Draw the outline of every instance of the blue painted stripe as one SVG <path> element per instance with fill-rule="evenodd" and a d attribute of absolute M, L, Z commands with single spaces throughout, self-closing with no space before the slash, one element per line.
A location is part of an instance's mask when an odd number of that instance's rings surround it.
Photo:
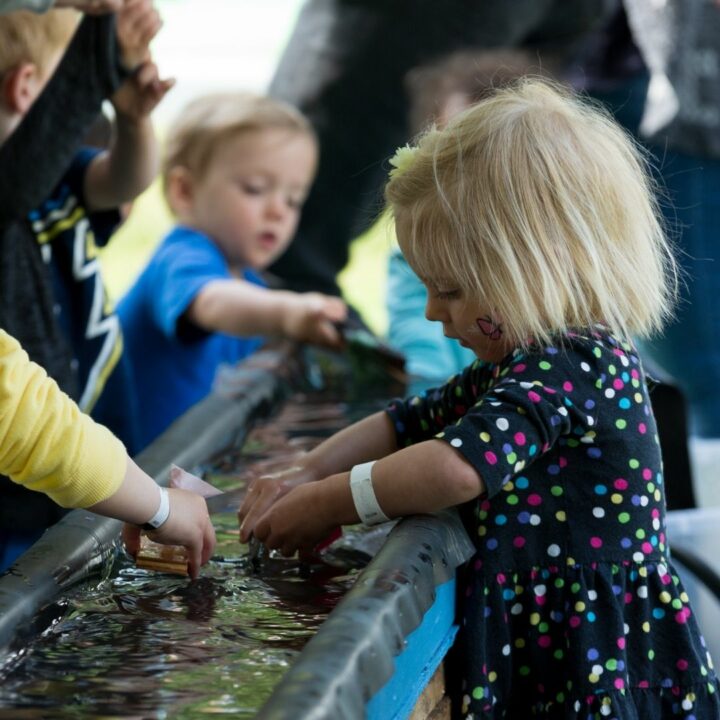
<path fill-rule="evenodd" d="M 376 693 L 366 706 L 366 719 L 371 720 L 404 720 L 409 716 L 422 692 L 452 644 L 459 628 L 454 624 L 456 583 L 454 578 L 436 588 L 436 600 L 425 614 L 422 623 L 406 638 L 406 646 L 402 653 L 395 659 L 395 672 L 388 682 Z"/>

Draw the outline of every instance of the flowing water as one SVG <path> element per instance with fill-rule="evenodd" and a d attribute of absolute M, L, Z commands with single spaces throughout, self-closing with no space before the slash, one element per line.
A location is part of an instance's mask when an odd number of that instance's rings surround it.
<path fill-rule="evenodd" d="M 297 559 L 267 558 L 257 574 L 251 569 L 244 546 L 239 545 L 236 515 L 214 515 L 218 539 L 216 554 L 197 581 L 138 569 L 121 550 L 100 579 L 79 587 L 56 603 L 57 621 L 0 669 L 0 718 L 94 718 L 179 719 L 218 715 L 240 718 L 253 717 L 309 638 L 352 584 L 359 570 L 378 549 L 383 537 L 377 532 L 349 531 L 324 554 L 324 562 L 300 563 Z M 240 450 L 210 460 L 206 466 L 192 469 L 222 490 L 240 485 L 240 473 L 282 465 L 344 425 L 378 408 L 378 403 L 353 406 L 297 395 L 283 407 L 281 414 L 255 427 Z"/>

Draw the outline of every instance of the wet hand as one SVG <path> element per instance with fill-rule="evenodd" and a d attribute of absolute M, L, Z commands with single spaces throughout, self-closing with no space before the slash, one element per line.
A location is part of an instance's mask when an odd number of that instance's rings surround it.
<path fill-rule="evenodd" d="M 240 525 L 240 541 L 246 543 L 255 532 L 256 523 L 267 511 L 271 506 L 297 486 L 311 482 L 317 479 L 312 470 L 301 465 L 285 468 L 279 472 L 260 476 L 253 479 L 248 487 L 246 495 L 238 512 L 238 518 Z"/>
<path fill-rule="evenodd" d="M 287 336 L 298 341 L 339 349 L 343 343 L 342 337 L 336 325 L 344 321 L 347 316 L 347 307 L 342 299 L 318 293 L 304 293 L 298 295 L 296 300 L 291 305 L 284 322 L 284 331 Z"/>
<path fill-rule="evenodd" d="M 147 533 L 148 538 L 154 542 L 169 545 L 181 545 L 187 549 L 189 561 L 189 574 L 193 579 L 198 577 L 200 569 L 211 557 L 216 541 L 214 529 L 209 517 L 205 500 L 197 494 L 189 491 L 172 488 L 168 490 L 170 501 L 170 514 L 166 522 L 158 529 Z M 135 557 L 139 548 L 141 530 L 138 526 L 126 525 L 123 531 L 123 538 L 128 551 Z"/>
<path fill-rule="evenodd" d="M 337 521 L 321 490 L 322 483 L 316 482 L 297 486 L 276 502 L 272 506 L 257 522 L 253 531 L 254 536 L 269 549 L 278 549 L 286 558 L 294 555 L 296 551 L 311 552 L 337 525 Z"/>
<path fill-rule="evenodd" d="M 125 0 L 123 8 L 117 13 L 116 30 L 122 64 L 128 71 L 133 71 L 142 63 L 150 59 L 149 45 L 162 26 L 162 21 L 151 0 Z"/>

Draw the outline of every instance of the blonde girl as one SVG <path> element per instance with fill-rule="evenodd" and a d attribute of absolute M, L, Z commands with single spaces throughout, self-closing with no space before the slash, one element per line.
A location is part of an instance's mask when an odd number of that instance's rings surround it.
<path fill-rule="evenodd" d="M 610 117 L 545 81 L 530 79 L 496 93 L 397 153 L 386 192 L 403 252 L 428 289 L 427 318 L 442 323 L 445 334 L 473 350 L 478 360 L 442 387 L 399 402 L 328 439 L 283 476 L 256 480 L 241 511 L 241 539 L 251 535 L 286 553 L 312 545 L 336 523 L 373 522 L 458 505 L 478 552 L 467 568 L 461 610 L 464 691 L 459 710 L 471 718 L 720 718 L 717 682 L 686 595 L 669 560 L 665 533 L 662 464 L 643 368 L 629 337 L 658 330 L 671 309 L 677 280 L 674 259 L 663 234 L 642 156 Z"/>

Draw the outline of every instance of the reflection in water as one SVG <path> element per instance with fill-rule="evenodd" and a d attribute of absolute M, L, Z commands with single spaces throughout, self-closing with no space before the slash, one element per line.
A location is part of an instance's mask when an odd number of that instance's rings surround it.
<path fill-rule="evenodd" d="M 139 570 L 121 551 L 101 583 L 78 588 L 60 602 L 64 615 L 0 673 L 0 719 L 54 718 L 195 718 L 206 715 L 225 715 L 235 718 L 252 718 L 300 650 L 351 585 L 359 569 L 375 553 L 385 531 L 352 531 L 327 551 L 326 562 L 308 565 L 278 557 L 267 558 L 259 574 L 251 572 L 244 546 L 239 546 L 237 521 L 234 513 L 214 516 L 218 539 L 216 555 L 197 581 Z M 210 460 L 203 477 L 224 491 L 240 485 L 239 473 L 248 477 L 285 463 L 349 422 L 378 408 L 369 406 L 349 408 L 337 403 L 319 403 L 297 395 L 277 416 L 250 432 L 243 449 Z"/>

